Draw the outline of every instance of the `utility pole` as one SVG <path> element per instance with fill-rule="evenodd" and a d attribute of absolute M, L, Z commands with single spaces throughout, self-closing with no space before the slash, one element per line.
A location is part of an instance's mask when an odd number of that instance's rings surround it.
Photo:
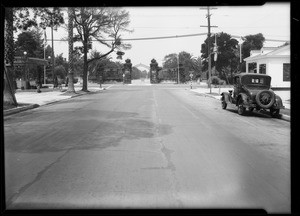
<path fill-rule="evenodd" d="M 199 9 L 203 9 L 207 10 L 207 14 L 206 18 L 208 19 L 208 26 L 202 26 L 202 25 L 199 27 L 208 27 L 208 35 L 207 33 L 208 39 L 208 59 L 209 63 L 208 61 L 209 78 L 209 82 L 210 94 L 211 92 L 211 57 L 210 42 L 210 38 L 211 34 L 210 29 L 212 27 L 219 27 L 217 26 L 211 26 L 210 23 L 210 18 L 211 14 L 210 13 L 210 9 L 218 9 L 216 8 L 210 8 L 208 5 L 207 8 L 201 8 Z"/>
<path fill-rule="evenodd" d="M 178 59 L 177 64 L 178 62 L 177 67 L 178 65 L 177 78 L 177 84 L 181 83 L 180 82 L 179 77 L 179 52 L 178 54 Z"/>

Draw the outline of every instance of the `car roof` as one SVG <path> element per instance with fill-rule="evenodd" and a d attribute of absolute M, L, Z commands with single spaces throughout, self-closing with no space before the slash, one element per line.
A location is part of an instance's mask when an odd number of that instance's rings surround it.
<path fill-rule="evenodd" d="M 240 76 L 238 77 L 247 76 L 257 76 L 266 77 L 270 77 L 270 76 L 265 74 L 251 73 L 247 73 L 243 72 L 243 73 L 236 74 L 234 77 Z"/>

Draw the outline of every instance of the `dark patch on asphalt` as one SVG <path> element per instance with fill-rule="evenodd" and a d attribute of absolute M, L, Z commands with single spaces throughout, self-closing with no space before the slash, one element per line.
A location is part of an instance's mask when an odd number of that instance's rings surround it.
<path fill-rule="evenodd" d="M 27 127 L 31 129 L 22 128 L 24 138 L 20 140 L 20 134 L 14 137 L 13 133 L 22 133 L 18 129 L 12 128 L 6 133 L 5 146 L 6 151 L 17 152 L 42 153 L 43 152 L 58 152 L 73 149 L 82 149 L 86 150 L 93 149 L 101 149 L 113 146 L 118 146 L 123 139 L 132 140 L 147 138 L 152 138 L 156 136 L 163 136 L 171 133 L 172 129 L 170 125 L 161 124 L 159 125 L 147 120 L 138 118 L 132 118 L 133 113 L 129 113 L 127 117 L 124 113 L 120 113 L 121 119 L 105 119 L 101 120 L 95 119 L 86 119 L 84 117 L 75 121 L 62 120 L 57 124 L 47 124 L 42 126 L 30 124 L 29 125 L 23 124 L 17 127 Z M 158 126 L 161 133 L 157 134 L 155 131 Z M 47 127 L 48 129 L 48 133 L 45 132 Z"/>

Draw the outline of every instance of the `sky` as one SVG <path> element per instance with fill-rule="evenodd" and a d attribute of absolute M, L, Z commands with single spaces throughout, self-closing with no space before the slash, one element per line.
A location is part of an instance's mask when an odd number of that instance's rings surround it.
<path fill-rule="evenodd" d="M 218 6 L 211 10 L 211 26 L 218 26 L 211 29 L 211 33 L 223 32 L 232 35 L 241 36 L 262 33 L 266 39 L 285 40 L 290 41 L 290 2 L 283 2 L 281 3 L 267 3 L 261 6 Z M 123 7 L 130 13 L 130 24 L 128 28 L 133 30 L 133 33 L 122 33 L 122 38 L 126 39 L 139 38 L 159 37 L 194 34 L 207 34 L 208 28 L 199 26 L 207 26 L 207 20 L 206 16 L 207 12 L 206 7 L 163 7 Z M 200 36 L 149 40 L 125 41 L 132 45 L 131 49 L 126 51 L 121 62 L 124 63 L 127 58 L 131 59 L 132 65 L 144 64 L 148 66 L 153 58 L 157 60 L 159 66 L 162 66 L 163 60 L 166 55 L 183 51 L 190 52 L 195 58 L 200 56 L 201 45 L 208 35 L 202 35 Z M 54 41 L 54 48 L 55 55 L 63 54 L 64 58 L 68 59 L 68 45 L 66 41 Z M 67 38 L 67 30 L 59 27 L 58 31 L 54 31 L 54 39 Z M 110 49 L 93 41 L 93 48 L 102 53 L 104 53 Z M 276 47 L 281 45 L 285 42 L 270 42 L 266 41 L 264 46 L 269 47 Z M 51 44 L 51 35 L 50 28 L 47 28 L 47 34 L 48 44 Z M 113 53 L 109 56 L 115 61 L 121 61 L 115 58 L 117 54 Z M 67 17 L 65 21 L 67 24 Z"/>

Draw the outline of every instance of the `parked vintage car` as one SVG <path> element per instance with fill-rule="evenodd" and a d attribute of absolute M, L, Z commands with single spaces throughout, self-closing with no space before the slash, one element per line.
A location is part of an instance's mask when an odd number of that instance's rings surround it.
<path fill-rule="evenodd" d="M 227 92 L 221 93 L 221 100 L 222 108 L 225 109 L 229 103 L 237 106 L 238 110 L 238 114 L 244 115 L 247 110 L 251 112 L 255 109 L 258 110 L 269 110 L 271 117 L 278 117 L 280 110 L 285 108 L 280 97 L 274 93 L 270 87 L 271 85 L 271 77 L 267 75 L 263 74 L 249 73 L 241 73 L 234 76 L 234 89 Z"/>

